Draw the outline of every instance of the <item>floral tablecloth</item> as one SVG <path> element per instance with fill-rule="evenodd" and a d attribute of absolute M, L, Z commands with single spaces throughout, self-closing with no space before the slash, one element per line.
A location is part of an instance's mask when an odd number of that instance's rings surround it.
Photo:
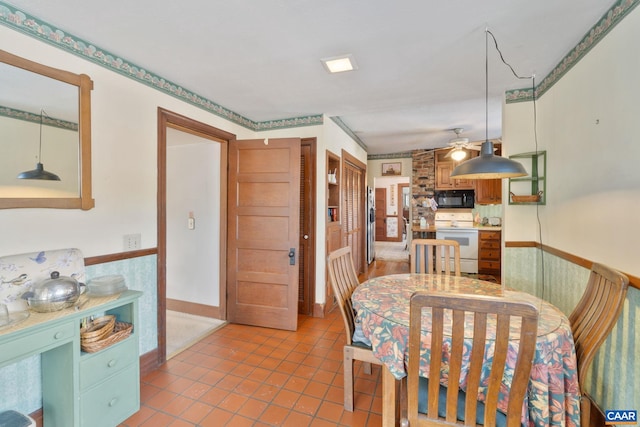
<path fill-rule="evenodd" d="M 364 336 L 371 341 L 374 355 L 383 362 L 397 380 L 406 376 L 405 365 L 408 352 L 409 302 L 414 291 L 423 291 L 500 296 L 510 300 L 532 302 L 540 311 L 537 346 L 529 383 L 529 390 L 524 404 L 522 420 L 525 426 L 579 426 L 580 410 L 580 400 L 575 350 L 570 325 L 566 316 L 554 306 L 530 294 L 504 288 L 497 284 L 470 278 L 439 275 L 402 274 L 378 277 L 364 282 L 353 292 L 352 299 L 354 308 L 357 312 L 357 320 Z M 513 365 L 510 373 L 507 369 L 503 378 L 503 387 L 505 394 L 510 386 Z M 427 376 L 429 355 L 425 350 L 421 364 L 421 372 Z M 423 323 L 423 332 L 426 336 L 430 331 L 430 322 L 428 318 Z M 506 411 L 506 397 L 501 394 L 499 408 Z M 464 391 L 466 387 L 466 376 L 462 374 L 459 385 Z M 518 344 L 516 340 L 510 344 L 509 351 L 517 352 Z M 514 337 L 519 333 L 517 324 L 512 324 L 512 333 Z M 483 374 L 484 386 L 488 380 L 488 367 Z M 482 401 L 483 393 L 480 389 L 478 398 Z M 464 345 L 471 347 L 471 340 Z M 495 332 L 488 328 L 488 334 Z M 491 358 L 492 350 L 487 353 Z"/>

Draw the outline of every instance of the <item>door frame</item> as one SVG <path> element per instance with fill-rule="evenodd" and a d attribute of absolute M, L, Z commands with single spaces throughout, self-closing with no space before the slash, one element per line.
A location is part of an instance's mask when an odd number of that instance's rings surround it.
<path fill-rule="evenodd" d="M 309 304 L 310 311 L 305 315 L 313 316 L 316 299 L 316 235 L 317 231 L 316 227 L 317 221 L 317 178 L 316 174 L 317 168 L 317 137 L 305 137 L 301 139 L 301 146 L 309 146 L 310 150 L 310 171 L 309 175 L 310 201 L 310 211 L 306 213 L 310 218 L 310 228 L 308 248 L 309 249 L 304 266 L 304 273 L 309 279 L 309 295 L 310 299 Z"/>
<path fill-rule="evenodd" d="M 167 243 L 166 230 L 167 214 L 166 210 L 167 172 L 166 167 L 167 157 L 167 128 L 171 128 L 214 141 L 221 144 L 220 199 L 220 206 L 224 207 L 220 213 L 220 235 L 221 243 L 219 255 L 220 259 L 220 294 L 219 319 L 226 319 L 226 258 L 227 214 L 226 210 L 227 190 L 228 147 L 229 141 L 236 138 L 235 134 L 230 133 L 171 111 L 158 106 L 157 115 L 157 131 L 158 135 L 157 146 L 157 267 L 157 338 L 158 342 L 157 361 L 159 366 L 166 361 L 166 279 Z"/>

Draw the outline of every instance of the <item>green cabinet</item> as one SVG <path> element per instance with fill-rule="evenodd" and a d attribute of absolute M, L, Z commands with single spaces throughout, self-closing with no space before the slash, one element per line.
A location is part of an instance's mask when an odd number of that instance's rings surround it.
<path fill-rule="evenodd" d="M 140 404 L 140 387 L 138 330 L 138 302 L 141 292 L 129 290 L 117 297 L 91 298 L 79 311 L 72 308 L 52 313 L 32 313 L 29 319 L 9 329 L 0 331 L 0 368 L 33 355 L 41 354 L 43 420 L 45 427 L 55 426 L 74 427 L 112 427 L 121 423 L 137 411 Z M 80 350 L 80 326 L 83 319 L 90 316 L 98 317 L 106 314 L 116 315 L 117 321 L 134 324 L 131 335 L 95 353 L 86 353 Z"/>
<path fill-rule="evenodd" d="M 528 173 L 526 177 L 509 178 L 509 205 L 546 205 L 546 151 L 535 151 L 537 152 L 523 153 L 510 156 L 508 158 L 522 163 Z"/>

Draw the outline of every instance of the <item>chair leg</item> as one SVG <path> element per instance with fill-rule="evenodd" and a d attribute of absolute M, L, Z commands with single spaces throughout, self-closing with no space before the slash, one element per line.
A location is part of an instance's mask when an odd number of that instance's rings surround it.
<path fill-rule="evenodd" d="M 348 411 L 353 412 L 354 408 L 354 386 L 353 363 L 354 365 L 353 356 L 353 350 L 347 346 L 345 346 L 344 349 L 343 366 L 344 364 L 344 408 Z"/>

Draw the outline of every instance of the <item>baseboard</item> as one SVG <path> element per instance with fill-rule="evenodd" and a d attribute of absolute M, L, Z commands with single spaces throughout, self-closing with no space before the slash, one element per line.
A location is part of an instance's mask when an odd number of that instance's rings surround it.
<path fill-rule="evenodd" d="M 315 303 L 313 307 L 313 317 L 322 318 L 326 317 L 325 316 L 325 304 L 321 303 Z"/>
<path fill-rule="evenodd" d="M 220 311 L 219 307 L 179 300 L 172 299 L 166 298 L 166 309 L 194 315 L 218 319 L 220 319 Z"/>
<path fill-rule="evenodd" d="M 141 378 L 154 371 L 158 369 L 160 365 L 158 361 L 159 360 L 158 351 L 158 347 L 140 356 L 139 361 L 140 359 L 140 376 Z"/>

